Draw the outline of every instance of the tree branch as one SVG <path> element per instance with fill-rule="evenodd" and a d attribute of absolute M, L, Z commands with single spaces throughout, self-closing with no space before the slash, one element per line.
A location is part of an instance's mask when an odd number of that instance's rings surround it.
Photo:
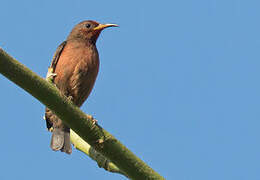
<path fill-rule="evenodd" d="M 104 168 L 106 170 L 110 172 L 117 173 L 119 173 L 126 176 L 127 178 L 127 175 L 122 171 L 114 164 L 109 160 L 93 148 L 79 136 L 71 129 L 70 132 L 71 143 L 73 144 L 75 148 L 84 153 L 97 162 L 97 163 L 100 168 Z"/>
<path fill-rule="evenodd" d="M 75 148 L 84 153 L 97 162 L 97 163 L 100 168 L 104 168 L 106 170 L 110 172 L 119 173 L 126 176 L 127 178 L 127 175 L 122 171 L 108 159 L 98 152 L 93 148 L 85 141 L 79 136 L 71 129 L 70 130 L 70 139 Z M 53 68 L 48 68 L 48 70 L 46 78 L 47 81 L 53 84 L 54 76 Z M 95 120 L 93 120 L 93 122 L 98 122 Z M 45 120 L 45 117 L 44 118 Z"/>
<path fill-rule="evenodd" d="M 60 93 L 56 87 L 37 75 L 10 56 L 0 48 L 0 73 L 12 81 L 25 90 L 53 111 L 63 122 L 80 136 L 83 140 L 87 142 L 97 151 L 109 159 L 122 171 L 131 179 L 145 180 L 153 179 L 159 180 L 164 178 L 147 165 L 130 151 L 114 137 L 100 126 L 94 123 L 92 116 L 87 115 Z"/>

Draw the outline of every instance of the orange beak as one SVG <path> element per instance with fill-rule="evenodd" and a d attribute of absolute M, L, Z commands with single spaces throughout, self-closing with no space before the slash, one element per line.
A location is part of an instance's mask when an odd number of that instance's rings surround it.
<path fill-rule="evenodd" d="M 118 27 L 118 25 L 116 24 L 100 24 L 92 30 L 96 31 L 100 31 L 108 27 Z"/>

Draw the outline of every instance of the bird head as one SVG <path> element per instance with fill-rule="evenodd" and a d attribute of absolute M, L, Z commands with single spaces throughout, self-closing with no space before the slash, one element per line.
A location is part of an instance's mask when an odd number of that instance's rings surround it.
<path fill-rule="evenodd" d="M 84 21 L 76 25 L 72 30 L 69 36 L 68 35 L 68 39 L 79 38 L 95 43 L 101 32 L 103 30 L 106 28 L 111 27 L 118 27 L 118 25 L 114 24 L 101 24 L 95 21 L 89 20 L 85 21 Z"/>

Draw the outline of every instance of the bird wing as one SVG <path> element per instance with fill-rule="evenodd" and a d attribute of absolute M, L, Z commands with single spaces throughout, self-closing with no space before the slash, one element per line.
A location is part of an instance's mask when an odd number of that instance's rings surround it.
<path fill-rule="evenodd" d="M 57 48 L 55 52 L 50 65 L 48 69 L 47 77 L 46 78 L 48 81 L 53 82 L 53 78 L 52 78 L 49 80 L 48 79 L 49 77 L 54 75 L 55 69 L 58 62 L 61 54 L 67 42 L 68 41 L 65 41 L 61 43 Z M 55 118 L 51 116 L 56 116 L 49 110 L 51 109 L 46 108 L 45 116 L 44 119 L 46 120 L 46 124 L 49 131 L 50 130 L 53 124 L 51 120 L 49 119 L 53 118 Z"/>
<path fill-rule="evenodd" d="M 53 69 L 53 73 L 54 72 L 60 56 L 67 42 L 68 41 L 65 41 L 61 43 L 57 48 L 52 59 L 51 64 L 49 68 L 52 68 Z"/>

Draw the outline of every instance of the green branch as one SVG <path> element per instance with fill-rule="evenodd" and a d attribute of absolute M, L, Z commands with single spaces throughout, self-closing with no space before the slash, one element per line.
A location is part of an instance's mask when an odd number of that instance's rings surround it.
<path fill-rule="evenodd" d="M 97 163 L 100 168 L 104 168 L 106 170 L 110 172 L 123 174 L 124 175 L 127 177 L 129 177 L 114 164 L 104 156 L 98 152 L 93 148 L 85 141 L 79 136 L 71 129 L 70 130 L 70 139 L 75 148 L 84 153 L 97 162 Z M 52 68 L 48 68 L 48 70 L 46 80 L 51 83 L 53 83 L 54 77 L 50 75 L 54 73 Z M 93 120 L 93 122 L 96 122 L 96 120 Z M 88 115 L 91 119 L 92 117 Z"/>
<path fill-rule="evenodd" d="M 114 137 L 100 126 L 94 123 L 92 117 L 84 113 L 64 96 L 60 93 L 56 87 L 30 70 L 10 56 L 0 48 L 0 73 L 32 95 L 49 108 L 69 127 L 85 141 L 93 147 L 97 151 L 110 160 L 131 179 L 145 180 L 154 179 L 158 180 L 165 179 L 147 165 L 122 144 Z"/>
<path fill-rule="evenodd" d="M 127 177 L 127 175 L 123 172 L 114 164 L 109 160 L 101 154 L 98 152 L 93 148 L 79 136 L 72 130 L 70 130 L 70 135 L 71 141 L 75 148 L 84 153 L 97 162 L 97 163 L 100 168 L 104 168 L 106 170 L 110 172 L 123 174 L 124 175 Z"/>

